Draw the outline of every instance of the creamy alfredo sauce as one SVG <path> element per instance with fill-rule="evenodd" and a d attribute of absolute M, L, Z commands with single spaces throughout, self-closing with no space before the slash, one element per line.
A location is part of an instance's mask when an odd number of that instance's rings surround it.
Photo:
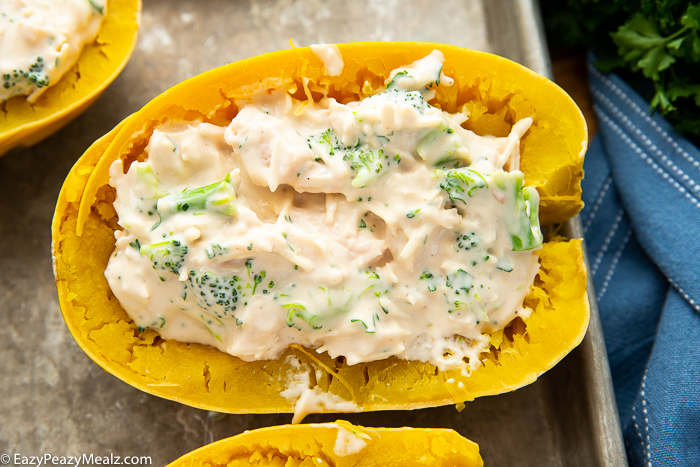
<path fill-rule="evenodd" d="M 329 76 L 337 76 L 341 74 L 344 67 L 344 62 L 339 47 L 335 44 L 312 44 L 310 47 L 314 53 L 324 64 L 326 71 Z"/>
<path fill-rule="evenodd" d="M 481 333 L 502 328 L 515 317 L 530 313 L 521 306 L 539 268 L 534 251 L 542 242 L 537 214 L 539 198 L 535 188 L 522 188 L 523 174 L 518 170 L 519 140 L 532 123 L 530 117 L 515 124 L 509 137 L 481 137 L 460 126 L 467 114 L 449 114 L 427 104 L 436 83 L 451 85 L 453 81 L 441 73 L 443 57 L 438 50 L 409 66 L 393 71 L 385 92 L 345 105 L 327 97 L 315 104 L 297 101 L 282 90 L 254 95 L 248 102 L 237 102 L 240 112 L 226 128 L 198 122 L 164 124 L 153 132 L 146 150 L 148 160 L 132 164 L 124 175 L 121 160 L 111 166 L 111 183 L 118 193 L 114 204 L 123 230 L 115 232 L 116 247 L 105 273 L 113 292 L 139 328 L 154 328 L 165 338 L 208 344 L 248 361 L 277 358 L 290 344 L 304 345 L 354 364 L 393 357 L 429 362 L 443 368 L 467 364 L 467 371 L 479 366 L 479 354 L 489 348 L 489 337 Z"/>
<path fill-rule="evenodd" d="M 0 102 L 18 95 L 27 95 L 28 102 L 33 102 L 51 85 L 56 83 L 77 61 L 84 46 L 95 39 L 102 19 L 106 12 L 106 0 L 1 0 L 0 5 L 0 74 L 3 78 L 0 82 Z"/>

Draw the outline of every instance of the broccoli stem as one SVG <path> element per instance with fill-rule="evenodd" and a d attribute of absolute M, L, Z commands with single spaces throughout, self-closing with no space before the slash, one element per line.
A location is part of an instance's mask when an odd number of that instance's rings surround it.
<path fill-rule="evenodd" d="M 235 193 L 232 185 L 230 181 L 230 173 L 222 181 L 209 185 L 193 189 L 186 189 L 179 193 L 174 194 L 170 194 L 159 199 L 157 203 L 157 210 L 160 218 L 158 222 L 152 229 L 152 230 L 159 226 L 162 221 L 172 215 L 182 212 L 191 212 L 198 213 L 208 211 L 213 212 L 227 216 L 233 216 L 235 213 Z"/>
<path fill-rule="evenodd" d="M 439 177 L 445 177 L 439 187 L 447 193 L 453 203 L 460 202 L 467 205 L 471 202 L 470 198 L 477 196 L 474 191 L 478 189 L 491 187 L 506 193 L 510 211 L 502 220 L 511 239 L 513 250 L 518 251 L 530 250 L 541 246 L 543 239 L 539 224 L 538 210 L 539 206 L 539 195 L 535 187 L 523 187 L 524 174 L 520 171 L 506 172 L 500 170 L 485 176 L 473 170 L 466 168 L 446 170 L 437 169 L 434 173 Z"/>

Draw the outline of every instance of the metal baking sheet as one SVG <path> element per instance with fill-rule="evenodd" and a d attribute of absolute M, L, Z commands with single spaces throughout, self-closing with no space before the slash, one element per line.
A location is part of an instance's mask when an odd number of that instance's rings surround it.
<path fill-rule="evenodd" d="M 551 73 L 537 6 L 532 0 L 444 0 L 438 3 L 419 0 L 253 0 L 245 1 L 145 0 L 139 40 L 134 55 L 122 74 L 90 109 L 62 130 L 33 148 L 15 151 L 0 160 L 0 454 L 36 456 L 48 453 L 59 456 L 90 455 L 151 456 L 153 466 L 163 465 L 204 444 L 254 428 L 291 422 L 291 414 L 218 416 L 142 393 L 101 370 L 76 346 L 61 317 L 51 268 L 50 247 L 50 224 L 60 187 L 71 166 L 91 143 L 163 90 L 193 75 L 230 62 L 288 47 L 289 38 L 297 45 L 368 40 L 403 40 L 440 42 L 498 53 L 550 77 Z M 459 412 L 452 406 L 424 410 L 309 416 L 305 422 L 331 421 L 340 418 L 368 426 L 450 427 L 479 443 L 486 465 L 607 466 L 627 465 L 593 290 L 590 281 L 592 320 L 585 342 L 534 384 L 509 394 L 478 399 Z M 568 235 L 581 237 L 581 224 L 577 218 L 566 225 Z"/>

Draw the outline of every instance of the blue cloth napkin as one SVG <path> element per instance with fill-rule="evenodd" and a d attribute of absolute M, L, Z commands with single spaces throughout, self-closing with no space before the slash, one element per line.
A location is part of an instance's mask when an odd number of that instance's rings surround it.
<path fill-rule="evenodd" d="M 661 116 L 648 114 L 649 104 L 616 75 L 604 75 L 589 64 L 591 86 L 600 127 L 599 134 L 591 143 L 584 166 L 583 197 L 586 206 L 581 213 L 599 307 L 628 457 L 631 466 L 700 466 L 700 151 L 679 134 Z"/>

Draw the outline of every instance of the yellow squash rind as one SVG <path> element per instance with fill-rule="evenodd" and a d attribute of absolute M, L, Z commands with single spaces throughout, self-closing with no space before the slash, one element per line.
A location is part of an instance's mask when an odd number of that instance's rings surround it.
<path fill-rule="evenodd" d="M 483 463 L 477 444 L 448 429 L 384 428 L 368 428 L 356 426 L 342 420 L 332 424 L 286 425 L 254 430 L 204 446 L 181 457 L 166 467 L 227 467 L 260 466 L 298 467 L 305 466 L 326 467 L 330 466 L 341 467 L 381 466 L 388 467 L 420 466 L 443 467 L 461 466 L 466 467 L 482 467 Z M 352 449 L 344 451 L 344 435 L 360 440 L 362 447 L 356 452 Z M 345 431 L 338 444 L 339 430 Z"/>
<path fill-rule="evenodd" d="M 114 230 L 118 228 L 113 207 L 114 191 L 108 184 L 108 168 L 118 156 L 128 163 L 140 157 L 153 128 L 163 121 L 199 119 L 225 125 L 237 111 L 230 98 L 244 98 L 259 85 L 286 86 L 299 94 L 327 92 L 339 99 L 360 98 L 379 89 L 391 69 L 410 63 L 439 47 L 446 56 L 444 71 L 468 90 L 441 88 L 435 103 L 454 112 L 457 104 L 472 106 L 472 125 L 477 132 L 505 132 L 494 115 L 534 116 L 534 127 L 523 139 L 523 165 L 526 181 L 543 192 L 551 221 L 562 222 L 580 207 L 580 179 L 586 135 L 584 119 L 569 97 L 551 82 L 514 63 L 489 54 L 436 44 L 371 43 L 341 45 L 346 71 L 339 78 L 324 75 L 322 63 L 306 48 L 274 53 L 235 63 L 188 80 L 156 98 L 90 147 L 70 173 L 60 195 L 53 223 L 54 263 L 60 303 L 66 323 L 81 348 L 104 369 L 140 390 L 202 409 L 234 413 L 292 412 L 294 404 L 280 395 L 292 370 L 287 358 L 291 356 L 307 368 L 320 372 L 315 384 L 321 390 L 355 402 L 357 410 L 408 409 L 458 403 L 482 396 L 510 391 L 530 383 L 554 365 L 583 339 L 589 320 L 585 264 L 580 240 L 552 241 L 538 251 L 542 268 L 525 303 L 536 311 L 529 317 L 493 334 L 491 351 L 482 355 L 483 366 L 467 377 L 460 370 L 440 371 L 430 364 L 393 358 L 354 366 L 294 347 L 275 361 L 246 362 L 208 346 L 162 340 L 153 329 L 140 333 L 111 292 L 103 273 L 114 247 Z M 553 165 L 553 169 L 539 165 L 537 155 L 549 150 L 544 141 L 528 139 L 541 133 L 562 139 L 552 146 L 562 152 L 543 155 L 542 164 Z M 478 108 L 493 102 L 507 102 L 490 113 Z M 464 95 L 475 97 L 461 104 Z M 556 178 L 562 172 L 570 176 Z"/>
<path fill-rule="evenodd" d="M 84 48 L 78 61 L 56 84 L 50 87 L 32 104 L 28 103 L 24 96 L 18 96 L 0 104 L 0 156 L 17 147 L 27 147 L 37 143 L 50 135 L 68 123 L 89 107 L 118 75 L 127 63 L 135 47 L 140 20 L 141 0 L 108 0 L 108 11 L 101 24 L 96 40 Z"/>

